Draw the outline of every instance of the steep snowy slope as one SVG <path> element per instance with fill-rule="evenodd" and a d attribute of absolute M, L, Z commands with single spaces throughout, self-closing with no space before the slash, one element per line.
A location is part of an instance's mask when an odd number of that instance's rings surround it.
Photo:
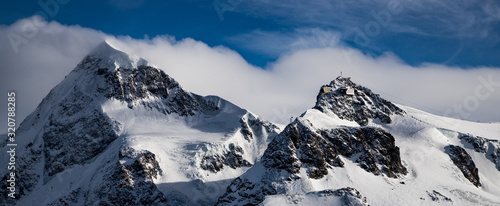
<path fill-rule="evenodd" d="M 277 205 L 437 205 L 500 205 L 500 168 L 498 168 L 500 153 L 500 124 L 475 123 L 432 115 L 418 110 L 388 102 L 366 88 L 354 83 L 347 78 L 339 77 L 321 88 L 315 107 L 307 111 L 286 127 L 269 145 L 261 161 L 231 183 L 224 195 L 219 198 L 218 205 Z M 354 88 L 354 96 L 346 93 L 347 88 Z"/>
<path fill-rule="evenodd" d="M 277 126 L 227 101 L 215 96 L 203 97 L 186 91 L 172 78 L 143 59 L 126 54 L 103 42 L 79 63 L 77 67 L 57 86 L 51 91 L 34 112 L 23 121 L 17 132 L 17 201 L 7 197 L 6 191 L 2 190 L 0 204 L 35 205 L 172 205 L 214 204 L 230 181 L 246 171 L 260 159 L 269 141 L 280 131 Z M 1 168 L 2 189 L 8 177 L 6 168 Z M 2 157 L 1 164 L 6 165 L 7 159 Z M 6 144 L 2 142 L 3 152 Z"/>

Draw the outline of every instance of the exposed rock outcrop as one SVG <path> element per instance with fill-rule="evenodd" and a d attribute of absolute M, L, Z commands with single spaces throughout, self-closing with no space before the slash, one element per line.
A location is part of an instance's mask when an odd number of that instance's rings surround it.
<path fill-rule="evenodd" d="M 224 168 L 224 165 L 228 166 L 234 169 L 241 167 L 249 167 L 253 165 L 243 158 L 244 152 L 242 148 L 231 143 L 228 147 L 226 152 L 222 154 L 216 154 L 204 157 L 201 162 L 201 169 L 208 170 L 215 173 L 218 172 Z"/>
<path fill-rule="evenodd" d="M 343 188 L 335 190 L 325 190 L 317 192 L 310 192 L 305 195 L 309 195 L 313 194 L 319 197 L 330 196 L 335 196 L 340 197 L 341 205 L 342 206 L 368 206 L 368 204 L 366 198 L 361 195 L 359 191 L 354 188 L 348 187 L 344 188 Z"/>
<path fill-rule="evenodd" d="M 357 122 L 358 124 L 363 126 L 368 124 L 368 119 L 378 119 L 384 123 L 391 123 L 390 115 L 396 114 L 401 115 L 405 114 L 404 111 L 392 103 L 380 97 L 380 95 L 374 93 L 369 89 L 360 85 L 358 85 L 351 81 L 350 78 L 337 77 L 336 79 L 330 82 L 330 84 L 322 86 L 329 88 L 328 92 L 321 90 L 317 97 L 317 101 L 314 108 L 324 113 L 328 113 L 331 112 L 340 118 Z M 341 90 L 346 86 L 355 89 L 355 95 L 347 95 Z"/>
<path fill-rule="evenodd" d="M 120 162 L 108 169 L 103 178 L 103 181 L 96 190 L 92 190 L 93 193 L 91 197 L 97 197 L 87 199 L 85 205 L 166 205 L 167 201 L 164 194 L 158 190 L 157 186 L 153 183 L 153 179 L 160 175 L 162 171 L 154 154 L 148 151 L 138 151 L 126 146 L 120 150 L 119 156 Z"/>
<path fill-rule="evenodd" d="M 297 173 L 300 168 L 307 168 L 310 177 L 317 179 L 321 178 L 327 174 L 327 168 L 336 167 L 341 167 L 345 164 L 339 157 L 339 155 L 349 158 L 356 154 L 358 156 L 354 161 L 358 163 L 363 169 L 376 175 L 385 174 L 390 177 L 395 177 L 406 174 L 407 170 L 401 163 L 399 148 L 395 144 L 394 137 L 390 134 L 379 128 L 365 127 L 360 128 L 348 127 L 326 130 L 315 130 L 313 126 L 306 120 L 299 120 L 289 125 L 285 129 L 268 147 L 269 148 L 264 155 L 262 160 L 265 166 L 279 169 L 283 169 L 291 173 Z"/>
<path fill-rule="evenodd" d="M 451 199 L 445 196 L 439 192 L 435 190 L 431 191 L 433 192 L 426 191 L 428 195 L 431 199 L 432 201 L 439 202 L 454 202 Z"/>
<path fill-rule="evenodd" d="M 481 186 L 480 180 L 479 178 L 478 169 L 469 154 L 463 148 L 459 146 L 450 145 L 446 147 L 445 148 L 445 149 L 448 154 L 453 162 L 462 172 L 466 179 L 468 179 L 471 183 L 477 187 Z"/>
<path fill-rule="evenodd" d="M 470 145 L 475 151 L 480 153 L 484 153 L 486 158 L 492 162 L 494 165 L 495 163 L 496 169 L 500 171 L 500 142 L 497 140 L 489 139 L 477 136 L 475 136 L 468 134 L 459 133 L 458 137 L 464 144 L 465 145 Z"/>

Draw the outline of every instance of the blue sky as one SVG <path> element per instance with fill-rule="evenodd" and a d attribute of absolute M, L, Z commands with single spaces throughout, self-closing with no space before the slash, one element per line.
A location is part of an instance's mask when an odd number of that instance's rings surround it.
<path fill-rule="evenodd" d="M 464 67 L 489 66 L 500 66 L 500 2 L 492 0 L 470 1 L 397 0 L 357 1 L 337 1 L 315 0 L 308 1 L 228 0 L 203 1 L 199 0 L 177 0 L 161 1 L 145 0 L 71 1 L 43 0 L 39 2 L 58 2 L 58 12 L 53 16 L 35 1 L 2 1 L 0 8 L 0 24 L 9 25 L 19 19 L 29 17 L 39 12 L 47 14 L 47 20 L 69 25 L 78 25 L 102 31 L 114 35 L 127 35 L 138 39 L 154 37 L 158 35 L 169 35 L 179 39 L 188 37 L 204 42 L 210 46 L 222 45 L 237 51 L 251 64 L 265 68 L 269 62 L 273 62 L 282 54 L 304 48 L 328 47 L 332 44 L 356 48 L 368 55 L 377 56 L 389 52 L 411 65 L 419 65 L 426 62 Z M 50 3 L 49 9 L 54 12 L 54 7 Z M 300 43 L 305 38 L 306 43 Z"/>

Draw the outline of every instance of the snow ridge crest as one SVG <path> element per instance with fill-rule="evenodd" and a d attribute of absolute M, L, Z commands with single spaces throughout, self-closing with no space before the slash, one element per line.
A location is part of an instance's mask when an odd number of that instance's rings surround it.
<path fill-rule="evenodd" d="M 148 62 L 146 60 L 136 56 L 128 54 L 112 46 L 108 41 L 104 41 L 101 43 L 88 54 L 88 56 L 98 58 L 96 59 L 101 59 L 100 65 L 98 65 L 102 68 L 114 68 L 115 70 L 119 68 L 123 68 L 130 69 L 137 68 L 140 66 L 148 66 Z"/>

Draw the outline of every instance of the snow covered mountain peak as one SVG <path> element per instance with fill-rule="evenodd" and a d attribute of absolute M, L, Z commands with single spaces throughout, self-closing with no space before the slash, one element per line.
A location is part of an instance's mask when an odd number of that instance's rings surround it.
<path fill-rule="evenodd" d="M 1 191 L 0 205 L 79 205 L 172 205 L 179 203 L 204 205 L 214 203 L 219 195 L 201 196 L 197 199 L 190 198 L 197 194 L 211 194 L 207 185 L 214 184 L 225 187 L 235 178 L 247 170 L 260 159 L 268 144 L 279 131 L 277 126 L 219 97 L 213 96 L 201 96 L 184 90 L 180 84 L 162 70 L 149 65 L 142 59 L 118 50 L 104 41 L 85 57 L 57 86 L 52 89 L 35 110 L 20 125 L 17 134 L 19 138 L 16 154 L 18 173 L 16 200 L 7 198 L 6 190 Z M 0 170 L 0 178 L 7 178 L 9 173 L 5 168 Z M 190 188 L 186 191 L 178 184 Z"/>
<path fill-rule="evenodd" d="M 397 106 L 375 94 L 368 88 L 356 84 L 348 78 L 339 77 L 322 87 L 317 97 L 316 107 L 308 110 L 285 127 L 283 131 L 269 144 L 260 161 L 244 174 L 233 180 L 226 193 L 219 198 L 217 205 L 403 205 L 500 205 L 498 181 L 500 177 L 500 148 L 498 137 L 500 127 L 489 124 L 473 123 L 435 116 L 405 106 Z M 457 124 L 461 124 L 461 132 L 472 131 L 477 135 L 463 133 L 453 130 Z"/>
<path fill-rule="evenodd" d="M 350 77 L 343 77 L 339 76 L 328 84 L 322 86 L 318 95 L 316 104 L 314 108 L 326 114 L 335 115 L 342 119 L 358 122 L 357 123 L 362 126 L 367 125 L 370 119 L 377 119 L 384 123 L 389 123 L 392 121 L 390 115 L 396 114 L 401 116 L 405 113 L 402 109 L 390 102 L 380 97 L 380 95 L 373 93 L 370 89 L 352 82 Z"/>
<path fill-rule="evenodd" d="M 130 55 L 112 46 L 108 41 L 103 41 L 87 55 L 102 60 L 99 67 L 104 68 L 117 69 L 121 67 L 129 69 L 136 68 L 139 66 L 147 66 L 148 62 L 142 58 L 132 55 Z"/>
<path fill-rule="evenodd" d="M 351 87 L 357 85 L 353 82 L 352 82 L 350 77 L 347 77 L 339 76 L 333 80 L 329 83 L 329 85 L 336 89 L 339 88 L 346 86 Z"/>

